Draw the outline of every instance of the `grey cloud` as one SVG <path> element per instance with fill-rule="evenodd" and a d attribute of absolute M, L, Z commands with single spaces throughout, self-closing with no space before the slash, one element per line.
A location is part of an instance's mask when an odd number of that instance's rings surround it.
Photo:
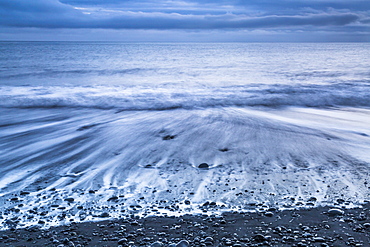
<path fill-rule="evenodd" d="M 230 5 L 235 6 L 254 7 L 263 11 L 275 10 L 293 9 L 308 8 L 320 9 L 329 8 L 339 9 L 360 10 L 370 10 L 370 4 L 368 0 L 319 0 L 321 1 L 313 0 L 240 0 L 189 0 L 186 2 L 200 5 L 209 4 L 207 5 L 221 6 Z M 96 6 L 109 6 L 113 5 L 118 6 L 124 6 L 148 4 L 155 6 L 162 3 L 177 5 L 182 1 L 175 2 L 177 1 L 143 0 L 70 0 L 61 0 L 61 2 L 72 5 L 89 6 L 95 5 Z"/>
<path fill-rule="evenodd" d="M 262 28 L 306 26 L 327 26 L 329 25 L 340 26 L 349 24 L 359 20 L 359 16 L 352 13 L 329 13 L 315 14 L 299 16 L 282 16 L 274 15 L 258 17 L 249 17 L 245 15 L 228 14 L 218 15 L 189 15 L 158 13 L 126 12 L 119 12 L 109 16 L 105 15 L 83 14 L 80 10 L 76 9 L 71 6 L 62 4 L 56 0 L 41 0 L 37 1 L 13 0 L 12 2 L 0 0 L 0 22 L 2 26 L 23 27 L 52 28 L 93 28 L 116 29 L 156 29 L 160 30 L 169 29 L 227 29 Z"/>

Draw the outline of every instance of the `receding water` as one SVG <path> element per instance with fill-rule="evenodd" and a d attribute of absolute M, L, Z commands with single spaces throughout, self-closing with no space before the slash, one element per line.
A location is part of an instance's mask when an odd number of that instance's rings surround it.
<path fill-rule="evenodd" d="M 252 205 L 260 203 L 275 207 L 298 207 L 314 197 L 315 205 L 332 204 L 343 198 L 349 206 L 369 200 L 370 136 L 370 44 L 163 44 L 36 42 L 0 42 L 0 183 L 2 222 L 15 216 L 19 218 L 18 227 L 38 223 L 38 217 L 29 217 L 29 209 L 42 206 L 48 213 L 49 224 L 65 223 L 70 217 L 77 221 L 87 212 L 76 208 L 81 205 L 93 215 L 108 208 L 112 217 L 130 212 L 130 204 L 140 204 L 144 207 L 161 204 L 180 205 L 185 213 L 197 212 L 197 205 L 211 200 L 227 209 L 250 209 Z M 67 219 L 59 219 L 58 205 L 67 213 Z M 201 163 L 208 163 L 209 169 L 197 168 Z M 74 198 L 74 203 L 63 200 L 68 197 Z M 190 200 L 190 206 L 183 204 L 183 200 Z"/>

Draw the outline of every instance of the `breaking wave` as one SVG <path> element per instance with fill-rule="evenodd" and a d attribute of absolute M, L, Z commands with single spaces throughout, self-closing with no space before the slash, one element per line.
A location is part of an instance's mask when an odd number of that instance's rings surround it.
<path fill-rule="evenodd" d="M 279 107 L 291 106 L 308 107 L 370 107 L 370 84 L 342 83 L 344 84 L 318 85 L 265 85 L 257 84 L 245 86 L 215 87 L 195 87 L 163 86 L 154 87 L 136 86 L 126 87 L 118 86 L 110 87 L 106 86 L 84 87 L 40 87 L 28 86 L 14 87 L 6 86 L 0 87 L 0 107 L 30 108 L 43 108 L 66 107 L 130 110 L 161 110 L 181 108 L 188 109 L 239 106 L 237 107 L 252 106 Z"/>

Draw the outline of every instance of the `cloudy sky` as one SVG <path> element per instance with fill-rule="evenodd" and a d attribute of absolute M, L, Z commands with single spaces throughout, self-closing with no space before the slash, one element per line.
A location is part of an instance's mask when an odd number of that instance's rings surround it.
<path fill-rule="evenodd" d="M 370 0 L 228 0 L 89 0 L 0 0 L 0 40 L 57 40 L 108 41 L 171 41 L 218 42 L 275 42 L 310 42 L 317 41 L 322 42 L 331 41 L 346 42 L 350 41 L 361 42 L 370 42 Z"/>

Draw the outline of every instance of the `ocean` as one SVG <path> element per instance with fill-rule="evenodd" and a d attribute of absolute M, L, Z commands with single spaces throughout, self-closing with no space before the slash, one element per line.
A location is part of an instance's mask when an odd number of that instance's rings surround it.
<path fill-rule="evenodd" d="M 13 226 L 22 227 L 41 224 L 47 226 L 133 214 L 145 216 L 166 214 L 205 213 L 200 205 L 210 202 L 215 210 L 254 210 L 258 207 L 285 209 L 326 205 L 355 206 L 370 200 L 370 43 L 145 43 L 93 42 L 0 42 L 0 225 L 5 229 Z M 33 214 L 35 208 L 43 210 L 43 214 Z"/>

